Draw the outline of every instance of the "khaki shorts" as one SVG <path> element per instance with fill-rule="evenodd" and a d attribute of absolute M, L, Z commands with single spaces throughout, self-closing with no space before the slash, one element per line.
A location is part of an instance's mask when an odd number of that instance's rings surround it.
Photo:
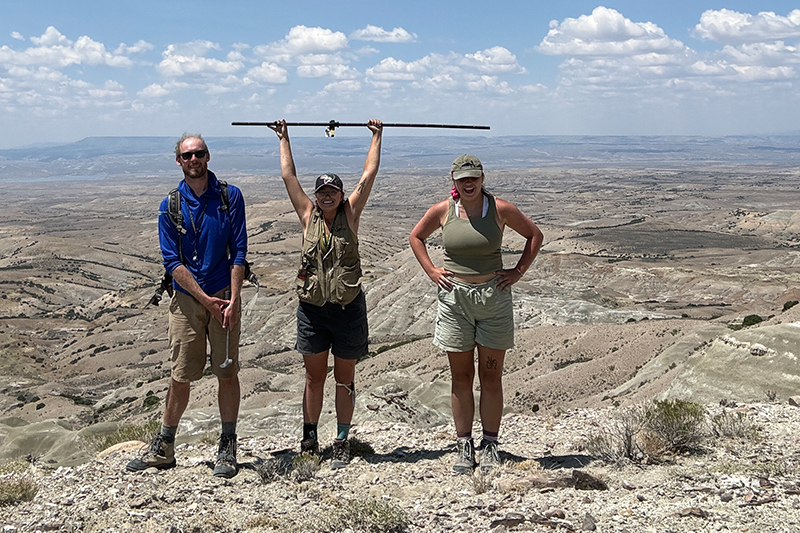
<path fill-rule="evenodd" d="M 226 357 L 226 346 L 227 332 L 208 310 L 193 297 L 175 289 L 169 308 L 169 333 L 172 365 L 171 378 L 178 382 L 189 382 L 201 379 L 206 365 L 207 355 L 207 338 L 211 348 L 211 367 L 213 374 L 220 378 L 231 378 L 236 376 L 239 370 L 238 352 L 241 318 L 230 332 L 229 356 L 233 363 L 224 369 L 220 368 Z M 211 296 L 223 298 L 227 288 Z"/>
<path fill-rule="evenodd" d="M 512 348 L 514 344 L 513 302 L 510 290 L 502 291 L 496 287 L 496 279 L 480 284 L 468 284 L 452 279 L 453 289 L 449 291 L 440 288 L 438 292 L 438 307 L 433 344 L 447 352 L 461 352 L 473 350 L 476 343 L 489 348 L 504 350 Z"/>

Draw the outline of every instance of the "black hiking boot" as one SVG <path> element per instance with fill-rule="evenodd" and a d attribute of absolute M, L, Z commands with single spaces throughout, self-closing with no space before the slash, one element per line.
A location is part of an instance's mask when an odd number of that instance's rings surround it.
<path fill-rule="evenodd" d="M 220 437 L 218 453 L 216 459 L 213 475 L 217 477 L 230 478 L 236 475 L 238 467 L 236 459 L 237 445 L 237 437 L 235 433 L 231 435 L 224 435 Z"/>

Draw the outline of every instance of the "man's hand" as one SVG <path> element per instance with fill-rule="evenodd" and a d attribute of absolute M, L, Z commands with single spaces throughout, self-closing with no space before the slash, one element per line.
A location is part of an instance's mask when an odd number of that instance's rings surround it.
<path fill-rule="evenodd" d="M 241 307 L 239 299 L 227 301 L 222 313 L 223 317 L 222 324 L 224 329 L 230 330 L 237 324 L 240 317 L 240 309 Z"/>
<path fill-rule="evenodd" d="M 225 327 L 225 323 L 224 312 L 230 301 L 223 299 L 210 296 L 203 304 L 206 309 L 210 312 L 213 317 Z"/>

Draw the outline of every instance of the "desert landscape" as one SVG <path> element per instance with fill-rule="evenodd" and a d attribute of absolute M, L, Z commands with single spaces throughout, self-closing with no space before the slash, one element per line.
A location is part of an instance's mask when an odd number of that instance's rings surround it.
<path fill-rule="evenodd" d="M 52 168 L 74 164 L 61 156 L 43 163 L 51 179 L 0 182 L 6 204 L 0 217 L 0 457 L 7 462 L 27 457 L 42 488 L 33 500 L 1 511 L 0 522 L 12 531 L 273 531 L 288 526 L 274 510 L 280 491 L 292 492 L 290 509 L 324 512 L 327 500 L 365 491 L 376 498 L 395 498 L 411 519 L 410 530 L 581 530 L 591 514 L 599 531 L 795 531 L 798 503 L 795 432 L 800 416 L 786 401 L 800 391 L 800 310 L 793 306 L 800 298 L 800 172 L 786 158 L 764 162 L 696 161 L 670 157 L 590 160 L 565 153 L 530 155 L 518 164 L 507 155 L 487 171 L 487 189 L 519 206 L 543 230 L 546 240 L 538 259 L 514 289 L 516 345 L 506 356 L 504 384 L 507 412 L 501 436 L 507 465 L 481 492 L 448 470 L 454 436 L 449 408 L 449 373 L 445 355 L 431 345 L 436 305 L 435 288 L 416 263 L 407 244 L 408 233 L 430 205 L 448 193 L 446 154 L 417 168 L 407 168 L 408 157 L 388 153 L 361 224 L 360 241 L 369 313 L 371 356 L 357 364 L 356 436 L 372 444 L 376 455 L 357 459 L 344 475 L 318 474 L 319 483 L 265 482 L 259 465 L 297 445 L 301 427 L 302 361 L 293 348 L 296 298 L 292 290 L 301 230 L 272 160 L 258 174 L 223 150 L 215 172 L 243 189 L 247 201 L 249 249 L 260 288 L 246 285 L 241 354 L 243 402 L 238 430 L 249 467 L 224 484 L 207 474 L 208 435 L 217 431 L 216 384 L 211 375 L 197 383 L 179 433 L 179 468 L 167 474 L 118 474 L 131 449 L 98 455 L 86 442 L 120 427 L 159 419 L 169 381 L 166 305 L 147 305 L 162 274 L 157 238 L 157 204 L 180 179 L 177 166 L 139 170 L 132 162 L 114 172 L 105 155 L 89 155 L 62 180 Z M 655 400 L 685 399 L 718 411 L 723 405 L 747 414 L 764 433 L 759 444 L 709 444 L 705 455 L 682 454 L 660 465 L 611 467 L 585 451 L 588 438 L 618 411 Z M 585 496 L 572 485 L 513 485 L 530 476 L 528 460 L 549 473 L 587 466 L 613 489 Z M 761 462 L 766 453 L 785 467 L 766 476 L 773 499 L 762 501 L 767 485 L 751 486 L 759 475 L 714 471 L 714 461 Z M 206 523 L 177 509 L 231 500 L 250 511 L 235 521 L 220 510 Z M 359 169 L 361 155 L 328 160 L 350 188 L 359 177 L 340 168 Z M 2 153 L 3 172 L 33 173 L 34 162 Z M 523 241 L 507 229 L 503 246 L 506 265 L 514 265 Z M 164 494 L 197 482 L 201 494 L 173 500 Z M 320 433 L 333 437 L 335 422 L 326 402 Z M 495 148 L 467 147 L 489 162 Z M 435 258 L 442 252 L 436 233 L 427 243 Z M 272 493 L 259 508 L 252 495 L 266 490 Z M 298 154 L 301 182 L 308 186 L 315 176 L 304 173 Z M 564 512 L 536 522 L 551 507 Z M 751 510 L 769 511 L 760 523 Z M 99 492 L 125 486 L 104 499 Z M 555 468 L 546 457 L 566 458 Z M 697 507 L 704 515 L 679 513 Z"/>

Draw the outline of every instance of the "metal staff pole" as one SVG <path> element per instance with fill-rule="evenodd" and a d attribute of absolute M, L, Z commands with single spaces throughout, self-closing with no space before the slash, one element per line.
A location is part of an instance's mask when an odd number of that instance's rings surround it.
<path fill-rule="evenodd" d="M 473 125 L 439 124 L 400 123 L 382 123 L 383 127 L 422 128 L 466 129 L 481 130 L 489 130 L 491 126 Z M 328 122 L 287 122 L 286 126 L 326 126 L 325 135 L 333 138 L 335 129 L 339 127 L 365 127 L 368 123 L 343 123 L 332 120 Z M 270 122 L 231 122 L 232 126 L 264 126 L 277 125 L 276 121 Z"/>

